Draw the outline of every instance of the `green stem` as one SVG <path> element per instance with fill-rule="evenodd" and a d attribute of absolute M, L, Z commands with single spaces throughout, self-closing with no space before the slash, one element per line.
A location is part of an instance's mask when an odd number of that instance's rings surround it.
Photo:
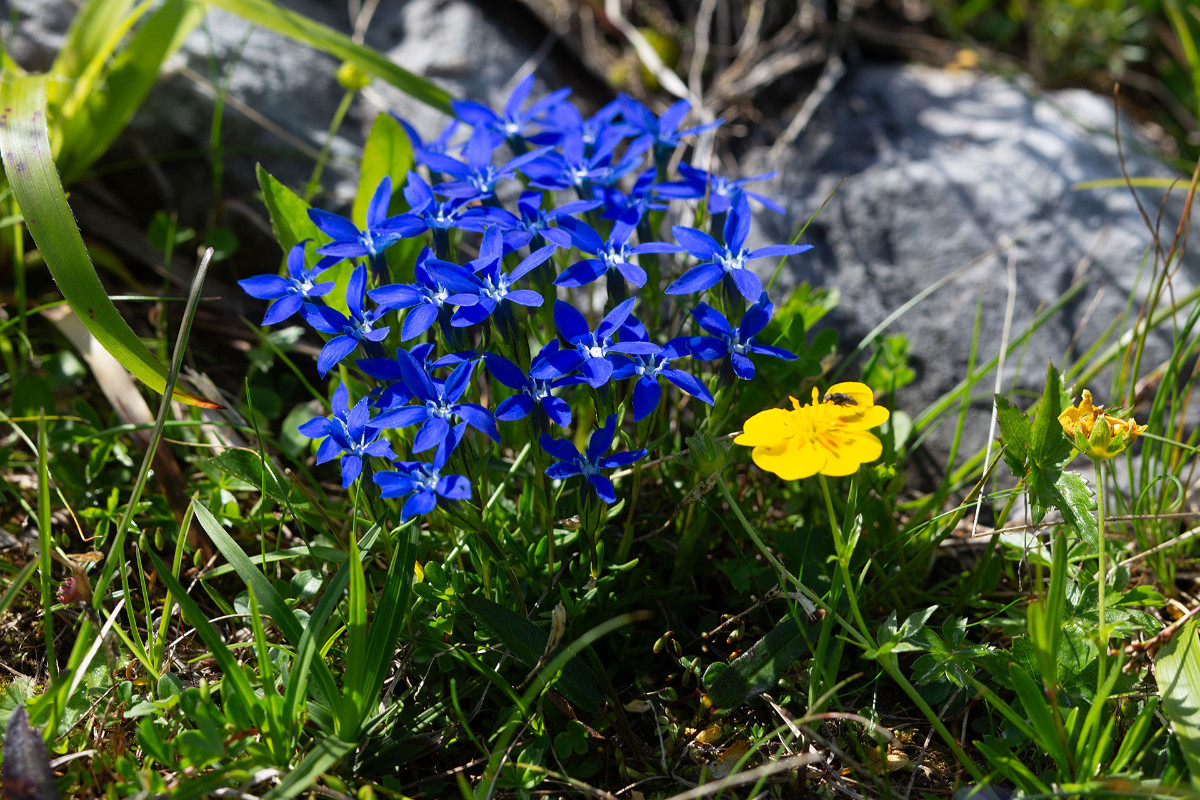
<path fill-rule="evenodd" d="M 829 487 L 824 474 L 818 473 L 817 477 L 823 493 L 835 545 L 836 557 L 844 586 L 846 590 L 854 618 L 861 630 L 866 634 L 869 630 L 858 604 L 856 588 L 852 582 L 849 570 L 849 565 L 857 538 L 852 541 L 847 541 L 843 536 L 843 531 L 837 521 L 837 517 Z"/>
<path fill-rule="evenodd" d="M 1098 617 L 1099 645 L 1097 679 L 1099 688 L 1104 687 L 1107 662 L 1108 638 L 1106 631 L 1106 576 L 1107 568 L 1106 561 L 1105 502 L 1103 484 L 1102 460 L 1097 458 L 1093 460 L 1095 473 L 1096 495 L 1097 499 L 1098 549 Z"/>
<path fill-rule="evenodd" d="M 305 190 L 304 197 L 305 202 L 309 202 L 320 188 L 320 179 L 330 151 L 331 145 L 349 109 L 356 92 L 352 91 L 346 91 L 341 100 L 332 119 L 323 145 Z"/>
<path fill-rule="evenodd" d="M 736 500 L 728 488 L 723 478 L 716 481 L 724 497 L 745 531 L 755 544 L 760 552 L 781 577 L 781 583 L 791 583 L 805 597 L 838 621 L 852 638 L 865 649 L 874 648 L 874 643 L 868 635 L 861 633 L 822 598 L 798 580 L 771 552 L 759 536 L 755 528 L 749 523 Z"/>

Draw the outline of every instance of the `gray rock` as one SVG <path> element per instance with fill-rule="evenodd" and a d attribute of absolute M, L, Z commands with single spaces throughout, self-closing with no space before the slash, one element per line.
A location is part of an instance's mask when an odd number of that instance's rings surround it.
<path fill-rule="evenodd" d="M 1089 278 L 1086 287 L 1006 361 L 1003 386 L 1040 394 L 1048 360 L 1068 368 L 1115 324 L 1123 331 L 1132 321 L 1123 319 L 1131 291 L 1135 316 L 1150 279 L 1138 271 L 1152 238 L 1127 189 L 1076 190 L 1076 182 L 1121 176 L 1109 99 L 1081 91 L 1038 93 L 998 77 L 951 73 L 922 67 L 867 66 L 857 69 L 828 97 L 798 142 L 775 158 L 765 149 L 750 154 L 746 171 L 781 170 L 769 191 L 790 210 L 785 220 L 767 212 L 757 216 L 759 238 L 778 242 L 791 235 L 788 226 L 807 219 L 844 178 L 844 184 L 805 235 L 816 249 L 790 260 L 790 280 L 838 287 L 843 301 L 831 320 L 848 349 L 916 294 L 959 270 L 958 276 L 902 316 L 887 330 L 905 335 L 911 343 L 917 379 L 898 393 L 897 405 L 915 417 L 961 382 L 966 373 L 977 303 L 981 306 L 977 365 L 999 353 L 1007 298 L 1006 265 L 1014 258 L 1016 290 L 1012 338 L 1026 330 L 1040 309 L 1055 303 L 1081 274 Z M 970 453 L 986 445 L 994 372 L 975 387 L 961 452 Z M 1128 119 L 1121 118 L 1127 165 L 1131 176 L 1173 176 L 1177 173 L 1141 150 Z M 926 439 L 936 463 L 949 452 L 955 421 L 948 417 Z M 1169 356 L 1169 338 L 1156 336 L 1142 372 Z M 1174 281 L 1177 295 L 1194 286 L 1196 259 L 1189 260 Z M 1169 242 L 1183 205 L 1171 201 L 1164 217 L 1164 236 Z M 1155 214 L 1164 192 L 1139 190 L 1151 215 Z M 1108 377 L 1090 385 L 1098 402 L 1108 401 Z M 1012 247 L 987 255 L 1014 238 Z"/>

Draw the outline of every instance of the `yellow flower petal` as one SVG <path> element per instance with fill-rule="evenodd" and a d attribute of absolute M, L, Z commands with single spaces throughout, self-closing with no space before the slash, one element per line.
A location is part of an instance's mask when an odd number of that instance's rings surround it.
<path fill-rule="evenodd" d="M 811 404 L 803 405 L 791 397 L 792 410 L 770 409 L 753 416 L 746 422 L 744 432 L 734 439 L 736 444 L 753 447 L 752 458 L 756 465 L 787 480 L 806 478 L 818 473 L 841 476 L 853 474 L 861 464 L 876 460 L 882 455 L 882 442 L 869 430 L 888 420 L 889 410 L 874 404 L 874 392 L 862 383 L 844 382 L 831 386 L 823 397 L 814 387 Z"/>

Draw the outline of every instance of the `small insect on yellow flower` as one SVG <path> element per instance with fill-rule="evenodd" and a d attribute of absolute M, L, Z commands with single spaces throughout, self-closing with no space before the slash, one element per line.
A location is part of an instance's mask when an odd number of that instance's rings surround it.
<path fill-rule="evenodd" d="M 1058 418 L 1066 434 L 1080 452 L 1094 459 L 1108 459 L 1122 452 L 1148 428 L 1143 425 L 1137 425 L 1134 421 L 1105 413 L 1103 407 L 1094 406 L 1090 392 L 1085 389 L 1080 402 L 1063 411 Z"/>
<path fill-rule="evenodd" d="M 889 410 L 874 404 L 873 391 L 863 383 L 847 382 L 833 385 L 822 399 L 814 386 L 811 404 L 804 405 L 791 396 L 792 409 L 768 409 L 748 419 L 743 433 L 733 440 L 737 444 L 752 447 L 752 459 L 757 466 L 786 480 L 803 479 L 819 473 L 832 476 L 851 475 L 862 464 L 877 460 L 882 453 L 882 443 L 870 430 L 888 420 Z"/>

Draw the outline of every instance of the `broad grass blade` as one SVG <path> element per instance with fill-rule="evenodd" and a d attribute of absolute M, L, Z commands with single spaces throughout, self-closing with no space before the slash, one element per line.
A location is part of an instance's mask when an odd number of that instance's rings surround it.
<path fill-rule="evenodd" d="M 19 76 L 6 72 L 0 80 L 0 153 L 11 188 L 28 228 L 61 292 L 83 323 L 101 345 L 142 382 L 161 394 L 168 384 L 167 368 L 153 356 L 121 316 L 107 295 L 92 265 L 68 204 L 51 156 L 46 119 L 46 76 Z M 182 389 L 176 389 L 173 398 L 196 407 L 217 408 L 215 404 Z"/>
<path fill-rule="evenodd" d="M 65 40 L 51 68 L 50 73 L 69 79 L 76 79 L 82 76 L 88 65 L 111 54 L 107 45 L 118 35 L 125 24 L 126 16 L 135 0 L 92 0 L 82 7 L 72 21 Z"/>
<path fill-rule="evenodd" d="M 295 12 L 277 6 L 267 0 L 201 0 L 207 5 L 221 8 L 253 23 L 270 29 L 340 59 L 354 64 L 368 73 L 386 81 L 418 100 L 449 114 L 451 95 L 433 84 L 393 63 L 383 55 L 369 48 L 357 44 L 344 34 Z"/>
<path fill-rule="evenodd" d="M 1193 787 L 1200 788 L 1200 641 L 1197 637 L 1197 624 L 1192 620 L 1159 650 L 1154 662 L 1154 673 L 1162 700 L 1162 709 L 1171 722 L 1178 744 L 1191 773 Z"/>
<path fill-rule="evenodd" d="M 87 89 L 84 101 L 61 120 L 62 151 L 58 157 L 64 183 L 70 184 L 111 146 L 155 83 L 165 61 L 180 45 L 183 39 L 203 18 L 203 9 L 185 0 L 169 0 L 140 26 L 129 42 L 106 63 L 103 77 Z"/>

